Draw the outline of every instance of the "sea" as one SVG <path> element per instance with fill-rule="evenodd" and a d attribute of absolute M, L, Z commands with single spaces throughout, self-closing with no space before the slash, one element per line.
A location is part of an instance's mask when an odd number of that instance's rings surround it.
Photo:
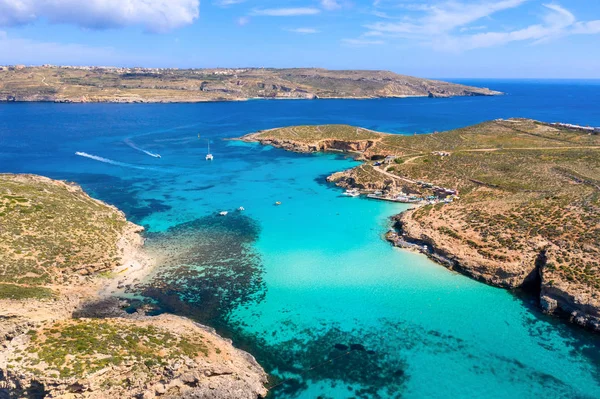
<path fill-rule="evenodd" d="M 155 272 L 128 293 L 132 311 L 146 305 L 152 315 L 170 311 L 213 327 L 238 347 L 251 353 L 270 375 L 270 398 L 600 398 L 600 336 L 541 313 L 534 297 L 488 286 L 435 264 L 422 255 L 392 247 L 382 237 L 390 227 L 390 217 L 408 208 L 404 205 L 342 196 L 342 190 L 325 182 L 328 175 L 360 164 L 344 154 L 300 154 L 230 139 L 262 129 L 305 124 L 349 124 L 394 134 L 415 135 L 457 128 L 497 118 L 522 117 L 600 127 L 600 81 L 566 80 L 461 80 L 456 82 L 487 87 L 507 93 L 498 97 L 420 98 L 359 100 L 260 100 L 190 104 L 86 104 L 0 103 L 0 172 L 37 174 L 79 183 L 90 195 L 122 209 L 130 220 L 145 227 L 146 249 L 159 260 Z M 204 160 L 209 145 L 215 160 Z"/>

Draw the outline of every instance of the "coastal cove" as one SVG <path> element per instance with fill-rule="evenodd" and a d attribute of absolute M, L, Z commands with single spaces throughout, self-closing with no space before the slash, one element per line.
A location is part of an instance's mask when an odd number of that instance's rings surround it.
<path fill-rule="evenodd" d="M 507 96 L 440 99 L 335 100 L 158 105 L 86 104 L 4 104 L 0 106 L 0 171 L 15 173 L 31 173 L 78 182 L 91 196 L 119 207 L 131 221 L 146 227 L 147 248 L 162 264 L 145 284 L 129 293 L 153 299 L 156 313 L 166 311 L 193 318 L 232 338 L 236 346 L 253 354 L 266 370 L 276 377 L 289 379 L 271 391 L 275 398 L 439 397 L 439 391 L 450 397 L 600 397 L 600 344 L 597 336 L 539 313 L 528 301 L 503 290 L 490 287 L 440 267 L 423 256 L 391 247 L 382 237 L 391 224 L 390 217 L 408 206 L 341 196 L 342 190 L 325 183 L 325 175 L 358 165 L 355 160 L 333 154 L 301 155 L 259 145 L 222 140 L 273 127 L 306 124 L 344 123 L 392 133 L 409 134 L 446 130 L 497 118 L 522 117 L 600 126 L 600 82 L 464 82 L 505 92 Z M 208 139 L 215 159 L 211 164 L 204 160 Z M 221 210 L 230 211 L 227 217 L 215 216 Z"/>

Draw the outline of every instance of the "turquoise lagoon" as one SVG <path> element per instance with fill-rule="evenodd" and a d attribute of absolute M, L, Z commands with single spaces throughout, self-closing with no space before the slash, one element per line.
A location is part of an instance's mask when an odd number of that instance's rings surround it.
<path fill-rule="evenodd" d="M 213 326 L 251 354 L 273 375 L 273 398 L 516 398 L 600 398 L 600 346 L 599 337 L 539 313 L 532 298 L 481 284 L 433 263 L 421 255 L 393 248 L 381 238 L 389 227 L 389 217 L 406 208 L 402 205 L 341 196 L 342 191 L 325 183 L 327 174 L 357 165 L 357 161 L 338 155 L 301 155 L 226 139 L 264 128 L 296 124 L 347 123 L 400 134 L 410 134 L 449 129 L 499 117 L 521 116 L 600 126 L 600 83 L 575 81 L 488 81 L 475 83 L 510 93 L 506 97 L 486 98 L 300 101 L 154 105 L 114 105 L 0 104 L 0 168 L 3 172 L 36 173 L 77 182 L 94 196 L 122 208 L 130 219 L 146 227 L 147 249 L 161 258 L 161 266 L 134 294 L 151 300 L 157 313 L 168 310 Z M 208 139 L 216 161 L 204 161 Z M 226 217 L 215 216 L 221 210 L 230 211 Z"/>

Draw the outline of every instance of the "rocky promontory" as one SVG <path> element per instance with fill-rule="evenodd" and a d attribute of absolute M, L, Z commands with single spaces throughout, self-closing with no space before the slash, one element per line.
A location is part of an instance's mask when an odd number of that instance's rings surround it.
<path fill-rule="evenodd" d="M 298 126 L 261 131 L 240 138 L 299 152 L 332 151 L 348 151 L 366 162 L 357 167 L 330 175 L 328 181 L 363 194 L 371 194 L 371 198 L 411 203 L 412 208 L 394 217 L 394 227 L 386 236 L 394 245 L 422 252 L 438 263 L 488 284 L 508 289 L 523 288 L 538 297 L 540 308 L 545 312 L 560 315 L 578 324 L 600 332 L 600 184 L 600 138 L 594 129 L 576 129 L 567 124 L 551 124 L 525 119 L 509 119 L 492 121 L 452 131 L 414 136 L 385 134 L 346 125 Z"/>
<path fill-rule="evenodd" d="M 230 341 L 220 337 L 211 329 L 175 315 L 146 316 L 142 310 L 130 315 L 123 310 L 128 304 L 116 297 L 129 285 L 140 281 L 155 265 L 143 250 L 142 228 L 127 221 L 123 213 L 114 207 L 89 197 L 79 186 L 38 176 L 2 174 L 0 178 L 0 387 L 12 397 L 119 398 L 256 398 L 266 396 L 267 376 L 252 356 L 233 347 Z"/>

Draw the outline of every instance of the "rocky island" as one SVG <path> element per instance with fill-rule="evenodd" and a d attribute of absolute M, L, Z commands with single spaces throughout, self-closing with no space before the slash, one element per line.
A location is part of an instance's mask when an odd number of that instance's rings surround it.
<path fill-rule="evenodd" d="M 233 347 L 230 341 L 219 337 L 213 330 L 181 317 L 166 315 L 151 317 L 139 310 L 130 315 L 125 310 L 127 303 L 118 298 L 123 288 L 140 280 L 153 264 L 142 250 L 141 228 L 129 222 L 118 209 L 91 198 L 79 186 L 38 176 L 2 174 L 0 178 L 0 389 L 11 397 L 148 398 L 256 398 L 266 396 L 267 376 L 252 356 Z"/>
<path fill-rule="evenodd" d="M 279 69 L 265 68 L 215 69 L 178 69 L 91 67 L 63 67 L 55 66 L 27 67 L 18 65 L 0 67 L 0 101 L 14 102 L 33 101 L 66 102 L 162 102 L 167 103 L 176 102 L 235 101 L 257 98 L 280 99 L 356 98 L 480 96 L 498 95 L 502 93 L 488 89 L 401 75 L 386 71 L 346 70 L 329 70 L 314 68 Z"/>
<path fill-rule="evenodd" d="M 348 125 L 299 126 L 273 129 L 250 134 L 240 139 L 298 152 L 339 151 L 355 153 L 364 163 L 353 169 L 333 174 L 328 180 L 348 189 L 350 195 L 368 194 L 371 198 L 413 203 L 414 207 L 393 217 L 394 226 L 385 237 L 395 245 L 421 251 L 440 264 L 488 284 L 509 289 L 524 288 L 535 294 L 543 311 L 563 316 L 573 322 L 600 332 L 600 137 L 598 129 L 564 124 L 552 124 L 526 119 L 509 119 L 492 121 L 452 131 L 414 136 L 386 134 Z"/>

